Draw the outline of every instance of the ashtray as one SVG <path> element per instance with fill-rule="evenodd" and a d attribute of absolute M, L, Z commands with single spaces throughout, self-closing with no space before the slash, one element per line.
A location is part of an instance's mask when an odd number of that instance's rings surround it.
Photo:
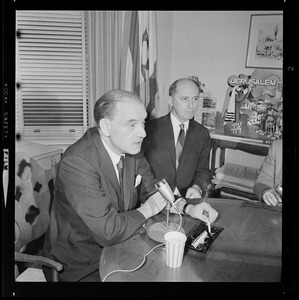
<path fill-rule="evenodd" d="M 212 243 L 217 237 L 224 228 L 216 226 L 211 226 L 211 234 L 208 234 L 208 228 L 206 224 L 202 222 L 196 229 L 192 234 L 192 235 L 187 238 L 186 243 L 186 247 L 193 250 L 198 251 L 196 252 L 206 253 Z"/>

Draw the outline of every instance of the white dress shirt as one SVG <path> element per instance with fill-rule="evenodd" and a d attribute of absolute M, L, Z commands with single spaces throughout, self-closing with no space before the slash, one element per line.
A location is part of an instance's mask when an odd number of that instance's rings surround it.
<path fill-rule="evenodd" d="M 180 129 L 180 124 L 184 124 L 185 137 L 189 126 L 189 120 L 183 123 L 182 123 L 176 118 L 172 112 L 171 111 L 170 116 L 173 128 L 174 136 L 175 145 L 176 145 L 178 138 L 179 133 L 181 128 Z"/>
<path fill-rule="evenodd" d="M 103 137 L 101 137 L 103 144 L 109 155 L 113 163 L 114 168 L 115 170 L 118 181 L 119 181 L 119 173 L 117 167 L 117 165 L 120 160 L 121 156 L 125 156 L 125 154 L 123 154 L 119 155 L 114 153 L 108 146 L 102 138 Z"/>

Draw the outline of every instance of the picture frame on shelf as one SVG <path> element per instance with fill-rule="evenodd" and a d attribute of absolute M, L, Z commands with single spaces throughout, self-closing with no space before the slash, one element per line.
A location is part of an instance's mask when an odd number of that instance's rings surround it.
<path fill-rule="evenodd" d="M 282 69 L 283 65 L 283 14 L 252 14 L 251 16 L 249 30 L 248 42 L 245 67 L 249 68 Z"/>

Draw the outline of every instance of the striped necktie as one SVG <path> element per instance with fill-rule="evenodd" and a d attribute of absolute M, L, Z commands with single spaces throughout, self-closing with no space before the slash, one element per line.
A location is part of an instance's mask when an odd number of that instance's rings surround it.
<path fill-rule="evenodd" d="M 180 160 L 183 149 L 185 137 L 184 124 L 180 124 L 180 129 L 181 127 L 179 134 L 176 146 L 176 167 L 178 167 Z"/>
<path fill-rule="evenodd" d="M 119 202 L 119 206 L 121 213 L 124 209 L 124 199 L 123 186 L 123 182 L 124 164 L 124 155 L 121 155 L 120 158 L 119 162 L 117 163 L 117 167 L 119 174 L 119 182 L 121 193 L 121 198 Z"/>

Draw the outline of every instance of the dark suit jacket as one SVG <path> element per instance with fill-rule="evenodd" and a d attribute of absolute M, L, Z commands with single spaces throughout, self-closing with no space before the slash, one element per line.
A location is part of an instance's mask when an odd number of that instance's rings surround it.
<path fill-rule="evenodd" d="M 132 236 L 145 222 L 145 217 L 137 210 L 132 209 L 136 207 L 138 199 L 144 200 L 156 191 L 154 187 L 155 180 L 150 172 L 149 165 L 141 153 L 137 155 L 126 154 L 125 161 L 124 186 L 124 212 L 120 213 L 119 201 L 120 197 L 120 190 L 114 167 L 109 155 L 104 146 L 97 128 L 91 128 L 75 143 L 66 150 L 59 164 L 55 187 L 55 197 L 52 205 L 50 225 L 46 234 L 44 249 L 44 254 L 48 257 L 63 263 L 64 269 L 60 276 L 60 281 L 80 281 L 89 280 L 89 276 L 99 279 L 99 259 L 103 246 L 108 246 L 125 240 Z M 134 187 L 137 174 L 141 175 L 144 194 L 140 195 L 140 186 Z"/>
<path fill-rule="evenodd" d="M 146 137 L 143 143 L 143 151 L 145 156 L 151 167 L 152 172 L 157 180 L 165 178 L 173 190 L 177 186 L 182 196 L 184 196 L 188 188 L 195 184 L 201 187 L 210 182 L 209 163 L 209 159 L 211 146 L 211 142 L 209 132 L 207 128 L 192 119 L 189 123 L 189 128 L 186 135 L 185 141 L 180 163 L 176 171 L 176 155 L 173 129 L 169 112 L 166 116 L 151 120 L 146 123 Z"/>

